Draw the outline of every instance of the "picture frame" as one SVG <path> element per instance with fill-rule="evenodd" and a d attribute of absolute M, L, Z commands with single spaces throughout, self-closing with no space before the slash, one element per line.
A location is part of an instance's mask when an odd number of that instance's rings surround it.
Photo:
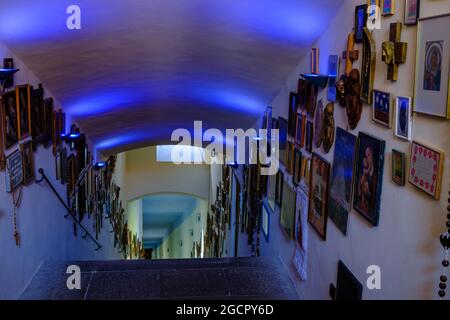
<path fill-rule="evenodd" d="M 301 178 L 301 172 L 302 158 L 302 154 L 300 149 L 296 147 L 294 150 L 293 172 L 293 183 L 296 187 L 299 186 Z"/>
<path fill-rule="evenodd" d="M 290 92 L 289 99 L 289 103 L 288 124 L 288 135 L 293 138 L 295 137 L 296 120 L 297 110 L 297 94 L 294 92 Z"/>
<path fill-rule="evenodd" d="M 30 141 L 20 144 L 20 148 L 22 155 L 23 177 L 23 185 L 27 185 L 33 182 L 34 180 L 34 158 L 33 160 L 34 155 L 32 141 Z"/>
<path fill-rule="evenodd" d="M 67 175 L 68 177 L 68 173 L 67 169 L 68 167 L 67 154 L 67 150 L 65 147 L 61 149 L 59 153 L 60 155 L 60 161 L 61 179 L 61 184 L 66 184 L 68 180 Z"/>
<path fill-rule="evenodd" d="M 450 14 L 433 17 L 418 19 L 416 62 L 414 93 L 414 112 L 428 115 L 445 119 L 450 119 L 450 91 L 449 86 L 450 64 L 450 34 L 447 29 L 450 24 Z"/>
<path fill-rule="evenodd" d="M 337 100 L 337 92 L 336 83 L 340 76 L 339 72 L 340 68 L 340 57 L 337 55 L 331 55 L 329 56 L 328 67 L 328 84 L 327 97 L 328 101 L 332 102 L 336 102 Z"/>
<path fill-rule="evenodd" d="M 314 118 L 314 133 L 313 137 L 314 147 L 318 148 L 321 146 L 323 138 L 323 133 L 324 113 L 324 107 L 322 101 L 323 100 L 319 100 L 316 110 Z"/>
<path fill-rule="evenodd" d="M 288 173 L 288 174 L 292 175 L 293 173 L 294 152 L 294 144 L 290 142 L 288 142 L 287 147 L 288 145 L 286 156 L 286 169 Z"/>
<path fill-rule="evenodd" d="M 390 16 L 395 14 L 396 2 L 396 0 L 383 0 L 382 4 L 381 13 L 384 16 Z"/>
<path fill-rule="evenodd" d="M 283 180 L 283 189 L 282 204 L 280 210 L 280 224 L 288 237 L 292 240 L 294 238 L 295 218 L 296 196 L 295 188 L 294 190 L 287 182 Z"/>
<path fill-rule="evenodd" d="M 276 198 L 277 178 L 277 174 L 272 174 L 274 175 L 270 175 L 268 181 L 269 185 L 267 189 L 267 201 L 268 205 L 272 212 L 276 211 L 275 210 L 276 202 Z"/>
<path fill-rule="evenodd" d="M 445 156 L 444 152 L 434 148 L 429 147 L 417 141 L 413 141 L 411 147 L 411 154 L 409 170 L 409 176 L 408 180 L 410 184 L 437 200 L 439 200 L 441 191 L 444 164 L 445 160 Z"/>
<path fill-rule="evenodd" d="M 300 247 L 304 250 L 306 250 L 304 239 L 306 236 L 304 233 L 305 229 L 304 228 L 307 224 L 308 209 L 309 203 L 309 195 L 302 190 L 299 190 L 297 194 L 297 202 L 296 207 L 297 215 L 296 213 L 295 234 L 295 239 Z"/>
<path fill-rule="evenodd" d="M 382 189 L 382 185 L 384 166 L 385 141 L 363 132 L 360 132 L 358 138 L 357 157 L 355 171 L 355 181 L 353 201 L 353 208 L 364 218 L 374 226 L 378 226 Z"/>
<path fill-rule="evenodd" d="M 279 132 L 279 162 L 283 164 L 284 165 L 286 165 L 285 161 L 286 157 L 287 148 L 288 122 L 287 120 L 281 117 L 278 118 Z"/>
<path fill-rule="evenodd" d="M 44 107 L 43 126 L 44 130 L 43 135 L 43 141 L 44 147 L 48 148 L 53 139 L 53 111 L 54 107 L 53 102 L 53 98 L 46 98 L 48 99 L 44 99 Z"/>
<path fill-rule="evenodd" d="M 14 69 L 14 59 L 12 58 L 4 58 L 3 63 L 3 68 L 6 69 Z M 14 86 L 14 75 L 11 75 L 5 79 L 3 87 L 5 89 L 10 88 Z"/>
<path fill-rule="evenodd" d="M 57 151 L 55 158 L 55 174 L 56 180 L 60 180 L 61 178 L 61 150 Z"/>
<path fill-rule="evenodd" d="M 303 147 L 304 143 L 304 136 L 305 128 L 306 116 L 302 113 L 297 113 L 296 128 L 295 143 L 301 147 Z"/>
<path fill-rule="evenodd" d="M 43 126 L 43 121 L 44 109 L 43 104 L 44 98 L 43 100 L 44 91 L 41 83 L 36 90 L 31 86 L 31 122 L 32 126 L 31 130 L 31 134 L 34 144 L 35 149 L 40 142 L 41 144 L 41 140 L 44 129 Z"/>
<path fill-rule="evenodd" d="M 411 142 L 412 136 L 412 98 L 410 97 L 396 96 L 395 115 L 395 135 L 400 138 Z"/>
<path fill-rule="evenodd" d="M 305 137 L 305 150 L 311 153 L 313 149 L 313 135 L 314 137 L 313 128 L 313 124 L 311 121 L 307 120 L 306 123 L 306 127 L 305 132 L 306 130 Z"/>
<path fill-rule="evenodd" d="M 2 98 L 0 95 L 0 171 L 2 171 L 5 169 L 6 165 L 5 147 L 4 140 L 4 134 L 5 130 L 4 125 L 5 121 L 4 120 L 4 114 L 3 107 Z"/>
<path fill-rule="evenodd" d="M 6 175 L 5 179 L 6 185 L 6 192 L 10 193 L 16 190 L 22 184 L 23 180 L 23 164 L 22 153 L 18 150 L 16 150 L 6 158 Z"/>
<path fill-rule="evenodd" d="M 300 188 L 306 192 L 307 193 L 309 193 L 310 182 L 311 164 L 311 157 L 302 154 L 301 174 L 300 183 Z"/>
<path fill-rule="evenodd" d="M 338 271 L 336 287 L 336 293 L 335 300 L 342 301 L 357 301 L 362 299 L 363 287 L 361 283 L 353 274 L 341 260 L 339 260 L 338 265 Z"/>
<path fill-rule="evenodd" d="M 8 150 L 19 142 L 19 133 L 17 125 L 19 121 L 17 114 L 17 103 L 16 90 L 7 92 L 2 95 L 3 121 L 3 140 L 5 145 L 5 149 Z"/>
<path fill-rule="evenodd" d="M 283 174 L 280 169 L 277 174 L 276 183 L 276 193 L 275 202 L 278 207 L 281 207 L 282 203 L 283 193 L 283 186 L 284 174 Z"/>
<path fill-rule="evenodd" d="M 392 116 L 391 97 L 390 93 L 385 92 L 377 90 L 373 90 L 373 113 L 372 117 L 373 121 L 384 126 L 388 128 L 392 128 Z"/>
<path fill-rule="evenodd" d="M 311 73 L 314 74 L 318 75 L 320 73 L 319 66 L 319 52 L 320 52 L 319 48 L 315 47 L 316 48 L 312 48 L 311 53 Z"/>
<path fill-rule="evenodd" d="M 395 149 L 392 149 L 392 181 L 398 185 L 401 186 L 405 186 L 406 182 L 406 154 Z"/>
<path fill-rule="evenodd" d="M 330 218 L 344 235 L 347 235 L 348 217 L 351 210 L 354 180 L 354 175 L 356 155 L 357 137 L 343 129 L 337 126 L 336 135 L 336 143 L 334 151 L 334 158 L 330 181 L 330 192 L 328 204 L 328 213 Z"/>
<path fill-rule="evenodd" d="M 318 153 L 313 153 L 311 163 L 311 171 L 309 199 L 308 220 L 311 225 L 323 241 L 327 241 L 326 240 L 328 213 L 328 205 L 327 205 L 329 190 L 330 163 L 323 158 Z"/>
<path fill-rule="evenodd" d="M 418 21 L 420 12 L 420 0 L 405 0 L 405 6 L 404 21 L 404 25 L 416 25 Z"/>
<path fill-rule="evenodd" d="M 265 203 L 263 203 L 262 207 L 262 211 L 261 216 L 262 214 L 261 221 L 261 228 L 263 232 L 263 234 L 267 242 L 269 242 L 270 232 L 270 216 L 268 208 L 266 206 L 268 205 Z"/>
<path fill-rule="evenodd" d="M 363 30 L 366 25 L 368 16 L 367 13 L 369 4 L 364 4 L 355 7 L 355 21 L 354 25 L 355 33 L 355 42 L 358 43 L 362 43 L 363 39 Z"/>
<path fill-rule="evenodd" d="M 31 89 L 30 85 L 21 85 L 16 87 L 16 105 L 17 119 L 18 136 L 19 140 L 23 140 L 31 135 Z"/>

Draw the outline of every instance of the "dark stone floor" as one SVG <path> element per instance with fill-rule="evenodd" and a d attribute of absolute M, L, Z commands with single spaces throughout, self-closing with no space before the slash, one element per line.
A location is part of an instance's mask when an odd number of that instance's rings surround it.
<path fill-rule="evenodd" d="M 112 261 L 85 261 L 44 263 L 19 299 L 27 300 L 59 299 L 90 300 L 119 299 L 153 300 L 164 299 L 212 299 L 216 300 L 289 299 L 297 299 L 297 295 L 289 276 L 277 258 L 244 258 L 172 260 Z M 66 272 L 68 265 L 78 265 L 81 270 L 81 290 L 68 290 L 66 283 L 69 276 Z"/>

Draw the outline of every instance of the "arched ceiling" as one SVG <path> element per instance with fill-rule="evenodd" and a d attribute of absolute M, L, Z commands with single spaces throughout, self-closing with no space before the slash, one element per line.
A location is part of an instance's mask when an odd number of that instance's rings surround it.
<path fill-rule="evenodd" d="M 285 82 L 289 74 L 302 57 L 308 52 L 312 43 L 324 30 L 343 0 L 150 0 L 22 0 L 18 1 L 0 1 L 0 38 L 42 81 L 103 153 L 117 152 L 152 144 L 167 142 L 175 128 L 192 128 L 194 120 L 203 120 L 204 127 L 225 128 L 246 128 L 252 125 Z M 82 30 L 68 30 L 66 26 L 66 9 L 72 3 L 81 7 Z"/>

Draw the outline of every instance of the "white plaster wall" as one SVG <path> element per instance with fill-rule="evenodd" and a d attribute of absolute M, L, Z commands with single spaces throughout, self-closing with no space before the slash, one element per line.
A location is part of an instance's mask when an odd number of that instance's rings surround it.
<path fill-rule="evenodd" d="M 177 165 L 170 163 L 162 163 L 156 161 L 156 147 L 147 147 L 125 152 L 126 162 L 124 180 L 124 200 L 129 201 L 147 195 L 155 193 L 180 193 L 193 195 L 207 200 L 209 196 L 209 177 L 210 169 L 208 165 Z"/>
<path fill-rule="evenodd" d="M 81 239 L 82 233 L 78 227 L 78 238 L 73 236 L 73 223 L 68 219 L 64 219 L 65 210 L 45 183 L 38 185 L 34 183 L 23 188 L 23 197 L 21 205 L 17 212 L 18 231 L 21 237 L 21 248 L 16 247 L 13 235 L 13 212 L 11 195 L 5 192 L 5 173 L 0 171 L 0 299 L 16 299 L 26 286 L 42 261 L 85 260 L 89 259 L 96 260 L 120 258 L 117 251 L 113 248 L 109 225 L 105 223 L 99 241 L 103 246 L 102 251 L 94 251 L 95 245 L 90 241 Z M 54 159 L 50 148 L 46 149 L 40 146 L 34 155 L 35 175 L 38 168 L 43 168 L 61 195 L 65 195 L 66 188 L 56 181 Z M 0 42 L 0 57 L 14 57 L 16 67 L 21 70 L 15 75 L 15 84 L 30 84 L 36 87 L 40 82 L 30 70 Z M 84 225 L 90 227 L 93 223 L 84 220 Z M 54 98 L 56 108 L 61 107 L 60 103 Z M 46 91 L 46 97 L 52 96 L 50 92 Z M 16 149 L 8 150 L 8 154 Z M 67 118 L 67 125 L 71 120 Z"/>
<path fill-rule="evenodd" d="M 364 131 L 386 140 L 386 149 L 379 227 L 371 227 L 355 210 L 349 214 L 348 237 L 344 237 L 329 218 L 328 223 L 327 241 L 323 242 L 309 225 L 308 270 L 308 281 L 301 282 L 292 268 L 292 259 L 295 248 L 294 242 L 286 239 L 279 225 L 279 213 L 272 215 L 270 223 L 271 233 L 270 242 L 262 245 L 263 254 L 280 256 L 294 281 L 300 297 L 304 299 L 327 299 L 330 282 L 336 283 L 337 263 L 340 258 L 365 286 L 367 277 L 365 268 L 374 264 L 381 267 L 382 277 L 382 290 L 369 290 L 365 287 L 363 293 L 363 299 L 436 299 L 443 252 L 438 237 L 445 229 L 447 198 L 450 181 L 450 122 L 421 115 L 414 115 L 413 138 L 447 152 L 444 170 L 443 188 L 440 201 L 434 200 L 407 183 L 406 187 L 399 187 L 391 181 L 391 151 L 394 147 L 410 156 L 410 143 L 400 140 L 394 136 L 393 129 L 389 130 L 374 123 L 371 119 L 371 106 L 364 106 L 362 118 L 357 128 L 352 133 L 357 135 L 359 131 Z M 377 50 L 375 89 L 387 91 L 394 95 L 413 95 L 416 41 L 416 26 L 403 27 L 402 40 L 408 43 L 407 62 L 400 67 L 399 80 L 396 84 L 386 80 L 387 67 L 381 60 L 381 42 L 388 40 L 389 24 L 398 20 L 403 22 L 404 0 L 398 0 L 396 16 L 382 18 L 382 29 L 374 32 Z M 320 48 L 320 68 L 323 73 L 327 72 L 328 56 L 332 54 L 341 55 L 346 47 L 347 35 L 353 29 L 354 6 L 367 2 L 363 0 L 346 0 L 331 22 L 327 30 L 313 46 Z M 298 74 L 310 71 L 310 60 L 308 56 L 301 60 L 280 92 L 272 102 L 274 116 L 288 117 L 288 103 L 289 91 L 296 91 Z M 421 17 L 450 13 L 450 0 L 433 1 L 429 0 L 421 0 Z M 344 109 L 335 104 L 335 121 L 337 126 L 347 129 L 347 120 Z M 321 150 L 316 150 L 329 161 L 333 160 L 334 147 L 327 155 Z M 326 89 L 318 96 L 326 101 Z M 355 63 L 354 67 L 360 67 L 361 59 Z M 340 64 L 343 73 L 344 64 Z M 358 49 L 363 50 L 359 44 Z"/>

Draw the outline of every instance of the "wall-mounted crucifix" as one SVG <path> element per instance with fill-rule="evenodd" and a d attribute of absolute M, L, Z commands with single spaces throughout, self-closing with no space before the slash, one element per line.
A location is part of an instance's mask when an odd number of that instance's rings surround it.
<path fill-rule="evenodd" d="M 382 61 L 388 65 L 388 70 L 387 79 L 393 81 L 398 81 L 398 73 L 399 65 L 406 62 L 407 48 L 407 43 L 401 41 L 402 22 L 397 22 L 395 23 L 391 23 L 390 27 L 389 40 L 382 44 Z"/>
<path fill-rule="evenodd" d="M 347 50 L 343 52 L 343 54 L 342 59 L 346 60 L 345 67 L 345 73 L 348 77 L 353 68 L 353 62 L 357 60 L 359 57 L 359 52 L 358 50 L 354 50 L 355 38 L 355 33 L 351 32 L 348 37 L 347 48 Z"/>

